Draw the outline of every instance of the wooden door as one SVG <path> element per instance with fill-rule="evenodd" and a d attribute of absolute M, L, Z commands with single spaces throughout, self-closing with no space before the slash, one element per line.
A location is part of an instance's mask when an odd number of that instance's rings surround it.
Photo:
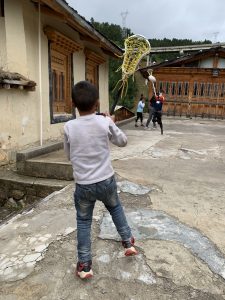
<path fill-rule="evenodd" d="M 52 96 L 53 114 L 61 113 L 59 114 L 66 113 L 71 113 L 71 60 L 70 55 L 58 51 L 51 46 L 51 62 L 52 92 Z"/>

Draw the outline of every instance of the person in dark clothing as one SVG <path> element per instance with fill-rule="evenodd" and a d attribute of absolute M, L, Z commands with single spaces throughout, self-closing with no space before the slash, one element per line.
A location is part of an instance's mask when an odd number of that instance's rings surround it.
<path fill-rule="evenodd" d="M 148 108 L 149 110 L 149 114 L 148 119 L 146 123 L 145 129 L 149 128 L 149 125 L 153 117 L 155 109 L 154 110 L 156 100 L 156 96 L 154 95 L 153 95 L 149 102 L 149 106 Z"/>
<path fill-rule="evenodd" d="M 163 93 L 157 93 L 155 99 L 156 97 L 155 101 L 156 100 L 154 104 L 154 109 L 153 120 L 153 124 L 154 128 L 156 126 L 155 123 L 157 122 L 159 125 L 161 130 L 161 134 L 163 134 L 163 130 L 162 117 L 162 109 L 164 101 L 165 100 L 162 94 Z"/>

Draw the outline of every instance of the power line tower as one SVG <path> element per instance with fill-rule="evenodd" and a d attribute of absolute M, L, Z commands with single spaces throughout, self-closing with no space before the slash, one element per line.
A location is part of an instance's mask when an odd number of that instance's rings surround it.
<path fill-rule="evenodd" d="M 127 14 L 128 16 L 128 12 L 127 10 L 123 12 L 121 12 L 122 22 L 122 32 L 123 38 L 126 38 L 127 36 L 126 22 Z"/>
<path fill-rule="evenodd" d="M 213 33 L 214 39 L 214 43 L 217 43 L 219 41 L 217 39 L 219 32 L 215 32 Z"/>

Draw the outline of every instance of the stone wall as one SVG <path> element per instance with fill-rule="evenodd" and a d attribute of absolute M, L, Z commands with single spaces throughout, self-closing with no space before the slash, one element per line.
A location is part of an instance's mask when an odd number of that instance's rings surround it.
<path fill-rule="evenodd" d="M 45 197 L 56 190 L 56 187 L 30 184 L 28 183 L 21 184 L 21 182 L 6 182 L 1 179 L 0 180 L 0 199 L 1 203 L 5 201 L 10 198 L 12 198 L 16 201 L 22 200 L 22 199 L 27 203 L 31 203 L 35 200 L 37 200 Z M 60 189 L 59 187 L 58 190 Z"/>

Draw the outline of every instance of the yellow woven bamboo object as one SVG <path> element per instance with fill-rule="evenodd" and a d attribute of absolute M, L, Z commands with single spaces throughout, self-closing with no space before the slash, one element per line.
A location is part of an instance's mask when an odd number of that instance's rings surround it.
<path fill-rule="evenodd" d="M 133 35 L 125 39 L 124 46 L 125 44 L 125 50 L 123 56 L 123 62 L 119 69 L 117 70 L 118 72 L 121 68 L 122 70 L 122 79 L 119 80 L 116 85 L 114 90 L 121 81 L 121 85 L 119 89 L 121 89 L 121 99 L 124 93 L 124 95 L 126 95 L 128 86 L 128 78 L 135 73 L 135 72 L 138 68 L 139 63 L 143 57 L 150 53 L 151 49 L 150 43 L 149 42 L 144 36 L 140 35 Z"/>

